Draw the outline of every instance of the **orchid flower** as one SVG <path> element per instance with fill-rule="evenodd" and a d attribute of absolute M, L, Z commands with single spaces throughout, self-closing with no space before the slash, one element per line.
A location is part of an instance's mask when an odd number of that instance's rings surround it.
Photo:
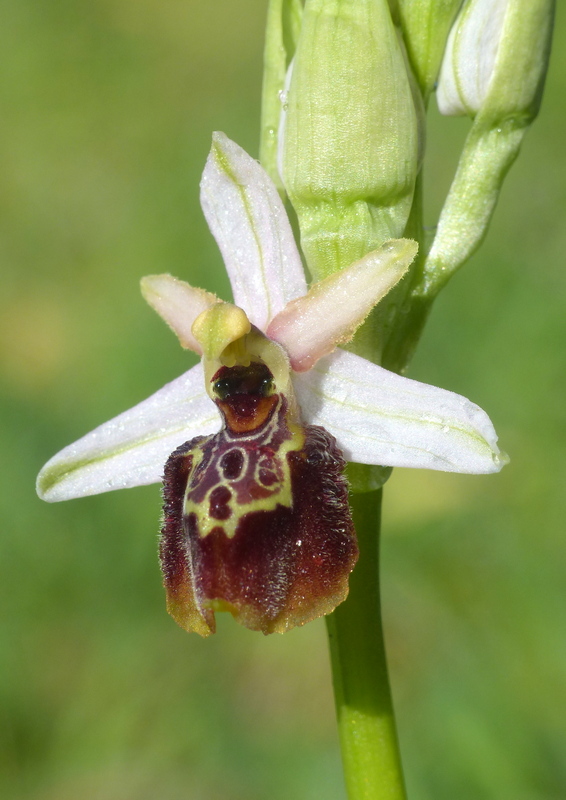
<path fill-rule="evenodd" d="M 142 280 L 143 295 L 173 329 L 183 346 L 200 354 L 202 362 L 134 407 L 62 450 L 45 465 L 38 476 L 37 492 L 46 501 L 57 501 L 164 480 L 164 518 L 160 552 L 169 611 L 181 626 L 206 636 L 215 630 L 214 611 L 228 610 L 245 626 L 265 632 L 282 631 L 330 612 L 345 598 L 357 551 L 343 474 L 345 460 L 366 464 L 413 467 L 472 473 L 496 472 L 506 463 L 490 420 L 480 408 L 459 395 L 394 374 L 336 345 L 348 341 L 373 307 L 403 275 L 416 253 L 415 242 L 394 240 L 309 289 L 288 220 L 275 186 L 259 164 L 223 134 L 215 134 L 201 183 L 201 201 L 205 217 L 221 251 L 233 287 L 234 305 L 165 274 Z"/>

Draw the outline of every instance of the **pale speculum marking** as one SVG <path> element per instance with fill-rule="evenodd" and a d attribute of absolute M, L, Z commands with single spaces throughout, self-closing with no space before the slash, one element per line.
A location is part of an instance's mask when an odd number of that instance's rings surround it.
<path fill-rule="evenodd" d="M 287 507 L 291 505 L 290 477 L 287 455 L 291 450 L 301 449 L 303 441 L 302 435 L 294 436 L 286 421 L 286 400 L 279 395 L 272 412 L 258 429 L 244 434 L 233 433 L 226 427 L 213 437 L 209 437 L 201 444 L 192 472 L 189 476 L 184 507 L 185 516 L 194 515 L 200 536 L 205 536 L 216 527 L 222 528 L 228 537 L 234 536 L 240 518 L 251 511 L 272 510 L 279 504 Z"/>

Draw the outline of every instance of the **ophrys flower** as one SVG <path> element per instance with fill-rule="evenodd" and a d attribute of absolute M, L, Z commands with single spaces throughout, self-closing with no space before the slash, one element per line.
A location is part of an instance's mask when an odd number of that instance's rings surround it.
<path fill-rule="evenodd" d="M 216 134 L 200 187 L 203 211 L 221 250 L 232 285 L 235 306 L 166 275 L 143 279 L 143 294 L 176 332 L 182 344 L 201 354 L 202 362 L 138 405 L 96 429 L 52 458 L 38 476 L 38 494 L 49 502 L 160 481 L 165 470 L 165 516 L 161 553 L 171 612 L 184 627 L 206 635 L 214 630 L 214 610 L 229 610 L 247 626 L 267 632 L 285 630 L 329 611 L 346 596 L 348 575 L 356 559 L 355 540 L 347 507 L 342 457 L 358 463 L 418 467 L 476 473 L 497 471 L 503 465 L 492 424 L 482 410 L 461 396 L 396 375 L 335 345 L 348 340 L 373 306 L 403 274 L 416 252 L 414 243 L 397 239 L 308 290 L 299 255 L 278 192 L 258 163 L 222 134 Z"/>

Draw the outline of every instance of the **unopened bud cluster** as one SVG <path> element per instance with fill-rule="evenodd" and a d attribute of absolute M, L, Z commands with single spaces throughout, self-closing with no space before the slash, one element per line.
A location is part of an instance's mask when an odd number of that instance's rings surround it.
<path fill-rule="evenodd" d="M 525 131 L 538 112 L 547 67 L 555 0 L 376 0 L 305 0 L 270 0 L 264 93 L 264 165 L 280 182 L 297 215 L 303 253 L 315 281 L 341 269 L 391 238 L 407 236 L 420 240 L 420 254 L 403 289 L 399 287 L 381 307 L 382 321 L 375 329 L 384 340 L 402 315 L 406 323 L 411 314 L 409 291 L 420 301 L 434 296 L 450 276 L 477 248 L 489 224 L 505 174 L 516 156 Z M 429 253 L 425 249 L 422 228 L 420 172 L 424 149 L 426 105 L 434 89 L 442 114 L 467 114 L 474 120 Z M 384 343 L 375 346 L 375 357 L 382 358 Z M 274 124 L 275 97 L 279 100 L 279 118 Z"/>

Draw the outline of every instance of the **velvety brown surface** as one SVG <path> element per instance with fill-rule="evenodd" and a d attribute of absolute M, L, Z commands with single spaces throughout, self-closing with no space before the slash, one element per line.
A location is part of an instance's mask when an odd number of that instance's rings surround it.
<path fill-rule="evenodd" d="M 241 518 L 234 538 L 228 538 L 219 526 L 204 538 L 200 539 L 194 515 L 185 520 L 185 528 L 191 549 L 199 595 L 204 599 L 220 599 L 234 607 L 246 626 L 260 629 L 267 633 L 300 624 L 330 610 L 345 596 L 347 580 L 357 557 L 357 547 L 347 501 L 346 483 L 342 475 L 343 461 L 332 437 L 320 427 L 308 426 L 303 450 L 289 453 L 293 503 L 291 508 L 279 505 L 273 510 L 252 512 Z"/>
<path fill-rule="evenodd" d="M 242 450 L 247 444 L 247 453 L 233 449 L 233 439 L 225 440 L 226 432 L 188 442 L 173 453 L 165 468 L 164 497 L 164 518 L 160 554 L 170 610 L 180 624 L 193 631 L 200 626 L 194 615 L 204 618 L 211 631 L 216 627 L 211 607 L 229 609 L 245 626 L 267 633 L 284 630 L 328 612 L 347 595 L 347 579 L 357 559 L 357 546 L 347 501 L 347 487 L 343 474 L 344 462 L 333 438 L 321 428 L 309 425 L 304 432 L 304 447 L 287 453 L 290 472 L 292 502 L 290 506 L 278 503 L 271 509 L 252 510 L 240 515 L 233 537 L 227 534 L 221 522 L 230 518 L 231 511 L 227 504 L 233 493 L 242 497 L 244 481 L 247 501 L 259 487 L 253 481 L 259 458 L 267 461 L 254 440 L 241 441 Z M 185 514 L 185 498 L 197 495 L 204 504 L 209 497 L 208 517 L 219 522 L 203 537 L 196 512 Z M 255 468 L 243 476 L 233 465 L 245 459 Z M 266 472 L 278 492 L 278 475 L 264 467 L 259 473 Z M 204 455 L 196 469 L 192 470 L 194 455 L 200 448 Z M 281 441 L 289 437 L 288 428 L 277 429 Z"/>

